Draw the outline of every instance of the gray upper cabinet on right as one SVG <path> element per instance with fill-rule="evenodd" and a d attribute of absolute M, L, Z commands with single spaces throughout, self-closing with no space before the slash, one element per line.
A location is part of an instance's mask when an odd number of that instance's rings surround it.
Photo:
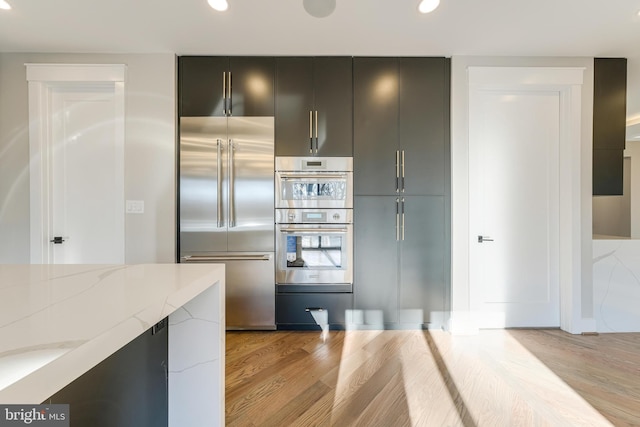
<path fill-rule="evenodd" d="M 276 103 L 275 126 L 275 156 L 353 156 L 353 122 L 352 57 L 283 57 L 276 60 Z"/>
<path fill-rule="evenodd" d="M 443 58 L 354 58 L 354 91 L 357 95 L 355 99 L 354 125 L 356 130 L 354 137 L 354 190 L 356 195 L 394 195 L 398 188 L 403 195 L 445 195 L 445 165 L 448 160 L 445 144 L 446 121 L 445 116 L 448 112 L 447 60 Z"/>

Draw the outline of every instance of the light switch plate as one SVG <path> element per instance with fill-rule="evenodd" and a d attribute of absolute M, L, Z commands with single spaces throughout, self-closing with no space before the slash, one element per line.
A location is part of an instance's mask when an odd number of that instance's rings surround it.
<path fill-rule="evenodd" d="M 142 200 L 126 200 L 126 213 L 131 214 L 143 214 L 144 212 L 144 201 Z"/>

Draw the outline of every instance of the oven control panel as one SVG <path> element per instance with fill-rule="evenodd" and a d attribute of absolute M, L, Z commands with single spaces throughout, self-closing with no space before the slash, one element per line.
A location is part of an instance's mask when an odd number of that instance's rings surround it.
<path fill-rule="evenodd" d="M 329 224 L 333 223 L 338 224 L 349 224 L 353 222 L 352 213 L 352 209 L 276 209 L 276 222 L 282 224 L 305 224 L 316 223 Z"/>

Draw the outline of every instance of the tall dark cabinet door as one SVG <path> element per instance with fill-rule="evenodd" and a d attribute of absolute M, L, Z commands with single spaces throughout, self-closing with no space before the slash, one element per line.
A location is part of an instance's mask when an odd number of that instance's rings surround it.
<path fill-rule="evenodd" d="M 448 96 L 448 82 L 445 76 L 445 58 L 400 58 L 399 63 L 400 78 L 399 103 L 399 148 L 404 154 L 404 195 L 443 195 L 445 190 L 445 115 L 448 115 L 448 103 L 444 103 Z"/>
<path fill-rule="evenodd" d="M 398 248 L 396 224 L 398 219 L 396 197 L 390 196 L 356 196 L 355 203 L 356 219 L 354 225 L 355 248 L 354 307 L 356 312 L 361 311 L 363 315 L 360 319 L 356 318 L 356 324 L 361 320 L 363 325 L 375 327 L 398 323 Z"/>
<path fill-rule="evenodd" d="M 398 150 L 398 119 L 399 103 L 398 98 L 399 82 L 397 58 L 353 58 L 354 86 L 354 191 L 356 195 L 387 195 L 394 194 L 396 189 L 396 154 Z"/>
<path fill-rule="evenodd" d="M 427 324 L 443 326 L 448 301 L 450 262 L 448 255 L 450 249 L 449 220 L 445 215 L 449 215 L 450 170 L 449 165 L 449 60 L 445 58 L 354 58 L 354 192 L 356 199 L 354 216 L 356 224 L 354 298 L 356 308 L 366 310 L 382 307 L 387 327 L 419 327 Z M 400 199 L 400 239 L 395 233 L 396 199 Z M 391 233 L 386 227 L 391 222 Z"/>
<path fill-rule="evenodd" d="M 353 155 L 353 118 L 352 57 L 316 57 L 314 61 L 314 111 L 317 111 L 318 145 L 317 155 L 322 156 L 349 157 Z"/>
<path fill-rule="evenodd" d="M 229 70 L 231 74 L 231 110 L 230 115 L 234 116 L 255 117 L 274 116 L 274 90 L 275 68 L 275 58 L 269 57 L 231 57 L 229 61 Z"/>
<path fill-rule="evenodd" d="M 404 200 L 404 234 L 400 246 L 400 281 L 399 306 L 400 310 L 399 321 L 404 324 L 420 325 L 424 323 L 433 323 L 440 326 L 444 320 L 445 282 L 445 213 L 444 198 L 440 196 L 406 196 Z"/>
<path fill-rule="evenodd" d="M 276 102 L 275 125 L 275 156 L 310 156 L 311 143 L 310 138 L 310 113 L 313 109 L 313 58 L 288 57 L 276 59 Z"/>
<path fill-rule="evenodd" d="M 198 116 L 223 116 L 224 103 L 223 92 L 223 73 L 229 70 L 229 59 L 225 57 L 195 56 L 184 56 L 179 58 L 179 80 L 180 100 L 179 115 L 183 117 Z"/>

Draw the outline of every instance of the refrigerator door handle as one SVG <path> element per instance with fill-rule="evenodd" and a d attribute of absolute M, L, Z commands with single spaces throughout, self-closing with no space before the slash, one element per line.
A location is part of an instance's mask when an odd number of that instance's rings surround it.
<path fill-rule="evenodd" d="M 223 188 L 222 181 L 222 162 L 221 160 L 223 148 L 223 143 L 221 139 L 217 139 L 217 227 L 220 228 L 224 227 L 222 204 L 222 192 Z"/>
<path fill-rule="evenodd" d="M 229 141 L 229 227 L 236 227 L 235 202 L 235 158 L 234 154 L 235 150 L 235 144 L 231 138 Z"/>
<path fill-rule="evenodd" d="M 181 261 L 185 263 L 202 262 L 213 262 L 236 261 L 269 261 L 271 258 L 271 254 L 256 254 L 254 255 L 189 255 L 181 257 Z"/>

